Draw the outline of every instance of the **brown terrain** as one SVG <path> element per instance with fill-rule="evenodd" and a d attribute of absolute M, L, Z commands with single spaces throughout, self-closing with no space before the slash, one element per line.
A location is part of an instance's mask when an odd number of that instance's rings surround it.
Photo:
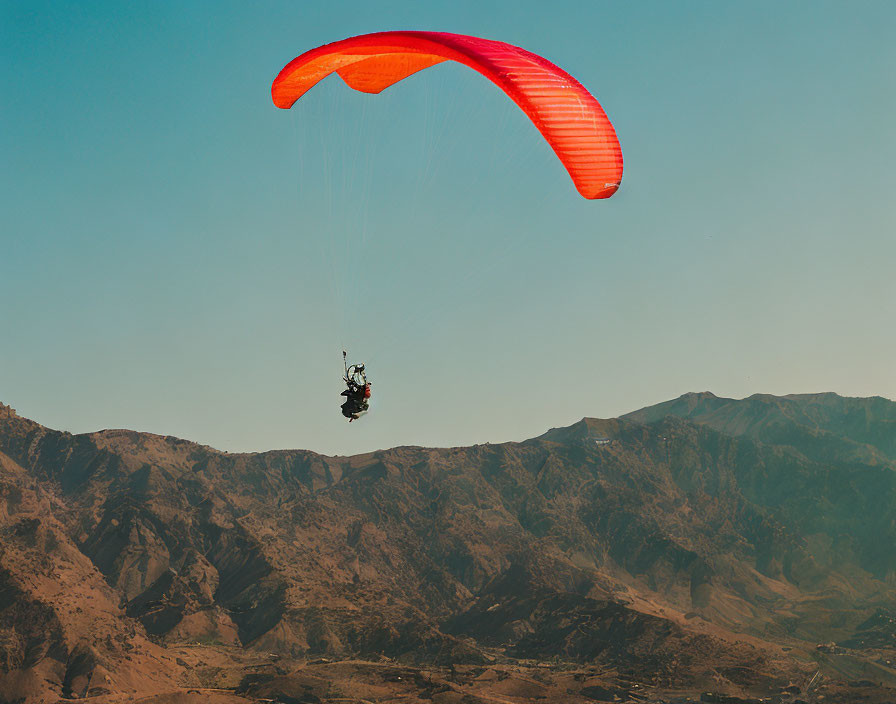
<path fill-rule="evenodd" d="M 352 457 L 329 457 L 302 450 L 233 455 L 179 439 L 123 430 L 74 435 L 45 428 L 0 404 L 0 703 L 72 700 L 174 704 L 189 702 L 428 702 L 434 704 L 560 702 L 896 702 L 896 404 L 881 398 L 843 398 L 834 394 L 726 399 L 702 392 L 610 420 L 587 419 L 524 442 L 445 449 L 403 447 Z"/>

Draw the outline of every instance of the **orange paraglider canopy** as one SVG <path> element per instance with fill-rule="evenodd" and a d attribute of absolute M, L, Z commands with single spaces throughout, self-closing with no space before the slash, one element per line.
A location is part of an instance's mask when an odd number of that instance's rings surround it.
<path fill-rule="evenodd" d="M 272 98 L 277 107 L 288 109 L 308 90 L 334 71 L 353 89 L 369 93 L 378 93 L 393 84 L 419 71 L 444 61 L 455 61 L 476 70 L 497 85 L 523 110 L 545 138 L 566 168 L 580 194 L 588 199 L 609 198 L 618 188 L 622 177 L 623 163 L 621 149 L 614 129 L 599 103 L 575 78 L 545 59 L 513 45 L 469 36 L 438 32 L 400 31 L 362 35 L 322 46 L 304 53 L 285 66 L 272 83 Z"/>

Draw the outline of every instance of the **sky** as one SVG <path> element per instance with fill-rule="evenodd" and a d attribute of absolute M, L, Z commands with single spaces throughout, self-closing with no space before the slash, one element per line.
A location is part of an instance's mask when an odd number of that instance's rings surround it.
<path fill-rule="evenodd" d="M 451 446 L 525 439 L 585 417 L 611 417 L 696 390 L 732 397 L 825 391 L 896 398 L 896 41 L 896 3 L 756 2 L 276 2 L 0 2 L 0 400 L 49 427 L 77 432 L 120 427 L 182 437 L 232 452 L 301 447 L 336 455 L 401 445 Z M 617 130 L 626 161 L 622 187 L 610 200 L 585 201 L 531 123 L 494 85 L 463 66 L 442 63 L 374 96 L 351 91 L 334 75 L 285 112 L 273 107 L 269 84 L 283 65 L 305 50 L 356 34 L 397 29 L 449 31 L 503 40 L 542 55 L 577 77 L 601 103 Z M 349 426 L 339 412 L 343 347 L 353 361 L 367 361 L 373 389 L 372 412 Z"/>

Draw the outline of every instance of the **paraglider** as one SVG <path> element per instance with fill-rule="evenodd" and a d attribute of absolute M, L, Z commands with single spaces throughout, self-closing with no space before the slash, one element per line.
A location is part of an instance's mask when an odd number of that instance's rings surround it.
<path fill-rule="evenodd" d="M 587 199 L 609 199 L 618 189 L 622 178 L 623 162 L 621 148 L 613 126 L 598 101 L 572 76 L 543 57 L 507 43 L 452 33 L 419 31 L 391 31 L 355 36 L 307 51 L 288 63 L 274 79 L 271 89 L 273 102 L 278 108 L 288 109 L 321 80 L 336 72 L 352 90 L 376 94 L 411 75 L 442 62 L 453 61 L 475 70 L 496 85 L 523 111 L 546 140 L 568 172 L 578 192 Z M 369 409 L 370 387 L 363 364 L 348 365 L 343 351 L 345 369 L 342 414 L 352 422 Z"/>
<path fill-rule="evenodd" d="M 345 373 L 343 380 L 347 387 L 340 395 L 347 398 L 341 407 L 343 415 L 351 422 L 357 419 L 369 410 L 369 400 L 371 396 L 371 386 L 367 378 L 364 364 L 347 365 L 347 352 L 343 350 Z"/>
<path fill-rule="evenodd" d="M 335 71 L 349 87 L 362 92 L 376 93 L 424 69 L 445 61 L 454 61 L 474 69 L 500 88 L 522 109 L 545 138 L 569 173 L 579 193 L 587 199 L 608 198 L 615 193 L 621 182 L 623 166 L 621 148 L 614 129 L 598 101 L 572 76 L 542 57 L 507 43 L 451 33 L 416 31 L 392 31 L 356 36 L 313 49 L 297 57 L 282 69 L 272 84 L 272 100 L 277 107 L 288 109 L 314 85 Z"/>

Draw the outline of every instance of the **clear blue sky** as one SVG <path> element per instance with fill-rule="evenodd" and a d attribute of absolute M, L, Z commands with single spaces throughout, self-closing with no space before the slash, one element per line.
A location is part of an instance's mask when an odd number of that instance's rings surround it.
<path fill-rule="evenodd" d="M 522 439 L 587 416 L 612 416 L 695 389 L 728 396 L 819 391 L 896 397 L 896 3 L 752 2 L 452 2 L 1 2 L 0 77 L 0 399 L 48 426 L 81 432 L 116 426 L 176 435 L 233 451 L 296 447 L 344 454 L 400 444 L 447 445 Z M 391 29 L 444 30 L 504 40 L 545 56 L 574 75 L 597 96 L 616 126 L 626 159 L 623 185 L 610 201 L 584 201 L 532 125 L 494 86 L 462 66 L 440 65 L 373 97 L 353 92 L 332 77 L 287 112 L 271 105 L 270 82 L 285 62 L 309 48 L 352 35 Z M 342 345 L 370 364 L 375 409 L 350 427 L 339 414 Z"/>

